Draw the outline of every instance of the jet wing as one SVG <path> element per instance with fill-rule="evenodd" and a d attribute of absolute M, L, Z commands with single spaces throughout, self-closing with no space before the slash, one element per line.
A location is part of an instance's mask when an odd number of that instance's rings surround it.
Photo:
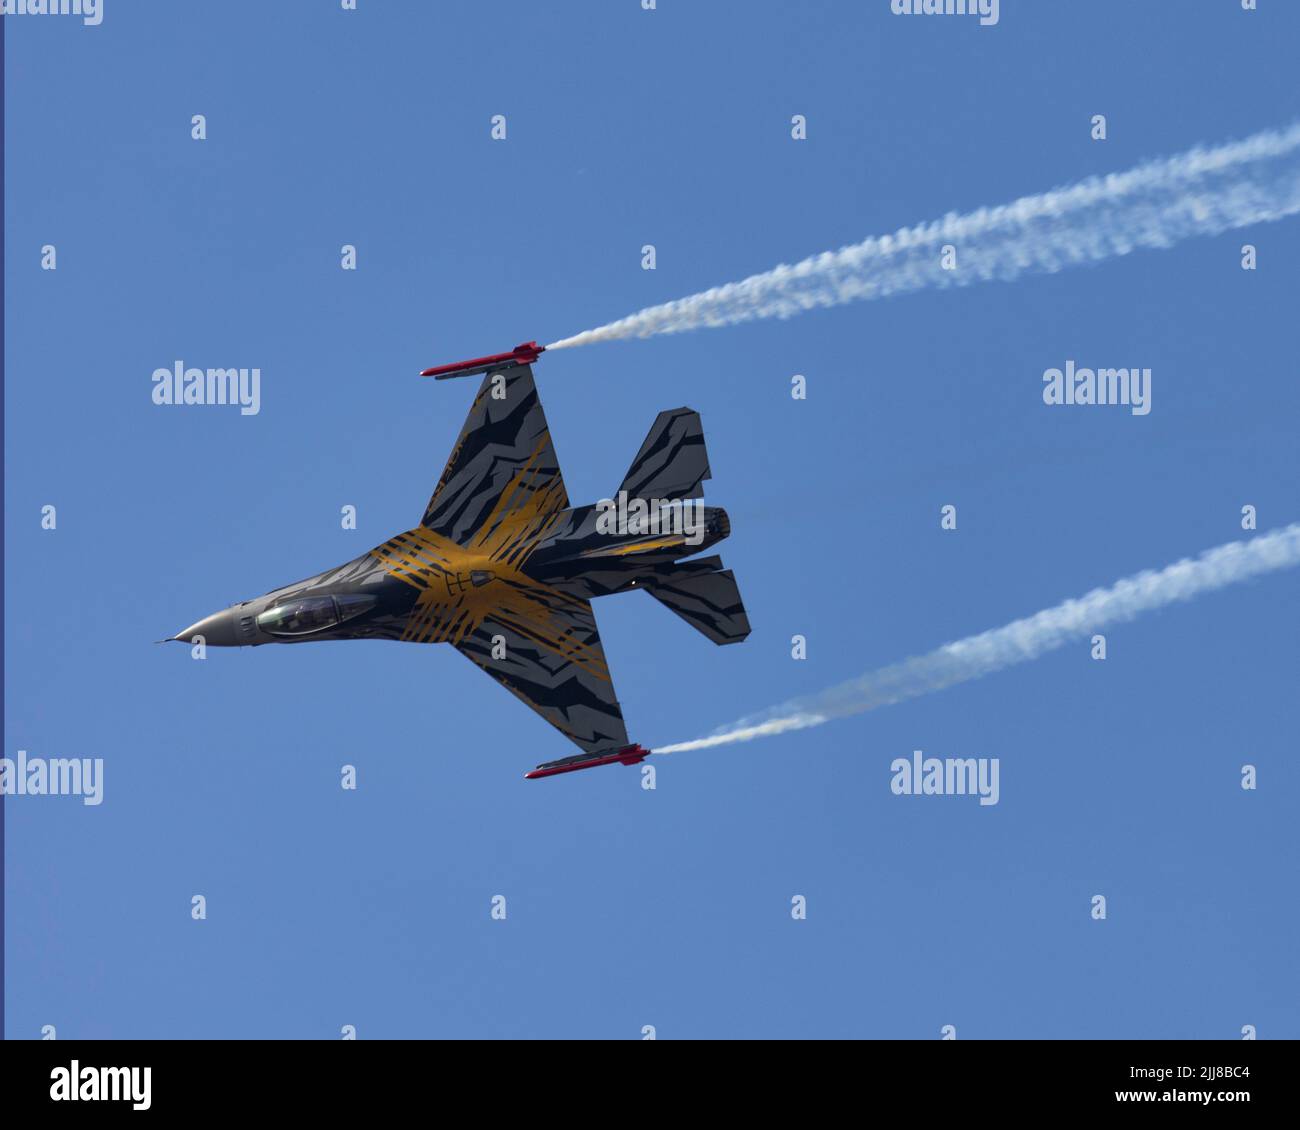
<path fill-rule="evenodd" d="M 444 471 L 427 506 L 421 525 L 461 546 L 498 540 L 500 524 L 533 524 L 568 508 L 568 497 L 529 365 L 519 365 L 485 375 Z"/>
<path fill-rule="evenodd" d="M 445 599 L 417 601 L 403 639 L 444 640 L 453 645 L 586 752 L 627 746 L 627 735 L 590 603 L 531 579 L 523 566 L 569 502 L 529 365 L 523 364 L 487 372 L 419 529 L 398 538 L 384 554 L 396 575 L 418 587 L 442 584 L 457 597 L 450 610 Z M 464 577 L 456 563 L 461 559 L 487 561 L 491 567 Z"/>
<path fill-rule="evenodd" d="M 455 646 L 464 654 L 587 753 L 628 746 L 627 734 L 589 602 L 547 590 L 529 592 L 531 607 L 514 607 L 488 617 Z"/>

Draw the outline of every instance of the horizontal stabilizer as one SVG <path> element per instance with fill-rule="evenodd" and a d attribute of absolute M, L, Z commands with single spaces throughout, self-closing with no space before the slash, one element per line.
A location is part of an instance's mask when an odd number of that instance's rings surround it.
<path fill-rule="evenodd" d="M 685 408 L 662 411 L 654 422 L 620 487 L 631 498 L 672 500 L 702 497 L 702 481 L 711 477 L 701 421 L 698 412 Z"/>
<path fill-rule="evenodd" d="M 734 574 L 729 570 L 702 573 L 683 571 L 685 575 L 670 576 L 647 582 L 646 591 L 718 645 L 740 642 L 750 634 L 751 629 Z"/>

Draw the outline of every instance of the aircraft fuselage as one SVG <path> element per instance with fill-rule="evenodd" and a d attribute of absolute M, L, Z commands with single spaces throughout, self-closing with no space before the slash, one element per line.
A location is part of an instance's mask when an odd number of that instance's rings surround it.
<path fill-rule="evenodd" d="M 344 564 L 209 615 L 171 638 L 219 647 L 350 639 L 390 639 L 411 642 L 457 642 L 497 609 L 522 612 L 529 600 L 590 599 L 643 586 L 652 588 L 660 577 L 690 575 L 692 561 L 684 560 L 726 539 L 731 529 L 724 509 L 691 500 L 660 505 L 625 523 L 607 502 L 570 509 L 547 516 L 493 525 L 466 547 L 421 526 L 400 534 Z M 717 568 L 714 561 L 701 561 L 703 573 Z"/>

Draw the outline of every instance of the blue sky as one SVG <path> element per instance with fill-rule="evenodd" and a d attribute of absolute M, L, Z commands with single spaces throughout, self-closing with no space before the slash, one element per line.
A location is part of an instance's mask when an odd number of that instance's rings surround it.
<path fill-rule="evenodd" d="M 204 663 L 154 642 L 214 610 L 346 560 L 417 522 L 472 397 L 471 382 L 421 382 L 420 367 L 576 332 L 656 303 L 895 228 L 1296 120 L 1300 7 L 1003 1 L 999 25 L 890 15 L 888 0 L 793 4 L 753 0 L 565 3 L 173 3 L 109 0 L 100 28 L 68 18 L 10 17 L 6 27 L 6 755 L 104 758 L 105 803 L 25 797 L 5 801 L 6 1036 L 297 1037 L 565 1037 L 889 1037 L 1158 1037 L 1297 1037 L 1296 575 L 1277 574 L 1111 630 L 1105 663 L 1080 644 L 980 681 L 814 730 L 727 749 L 659 758 L 656 790 L 622 767 L 531 783 L 521 773 L 572 748 L 452 649 L 370 642 L 212 652 Z M 686 403 L 703 414 L 713 468 L 707 499 L 733 516 L 723 558 L 736 572 L 755 630 L 742 646 L 718 649 L 652 601 L 630 593 L 596 605 L 631 736 L 648 745 L 695 737 L 737 717 L 1240 536 L 1240 506 L 1256 505 L 1262 530 L 1299 519 L 1295 319 L 1300 225 L 1293 221 L 1047 277 L 815 312 L 795 319 L 554 353 L 536 371 L 572 500 L 590 502 L 613 491 L 657 411 Z M 1040 374 L 1065 362 L 1153 368 L 1152 413 L 1045 408 Z M 892 795 L 889 762 L 912 752 L 1001 759 L 1001 803 Z M 262 411 L 153 405 L 150 373 L 175 363 L 261 367 Z M 1239 269 L 1241 243 L 1259 246 L 1259 270 Z M 942 505 L 958 506 L 958 531 L 939 530 Z M 790 140 L 791 115 L 807 115 L 809 140 Z M 359 270 L 339 269 L 341 245 L 358 247 Z M 339 788 L 341 765 L 358 766 L 358 791 Z M 490 140 L 491 115 L 507 115 L 508 140 Z M 808 377 L 808 400 L 790 399 L 791 374 Z M 1238 787 L 1244 763 L 1258 766 L 1258 790 Z M 1089 139 L 1095 113 L 1108 115 L 1108 140 Z M 359 530 L 340 529 L 342 505 L 358 507 Z M 58 270 L 39 269 L 43 244 L 57 246 Z M 58 530 L 39 528 L 43 505 L 58 506 Z M 789 658 L 794 633 L 808 637 L 807 661 Z"/>

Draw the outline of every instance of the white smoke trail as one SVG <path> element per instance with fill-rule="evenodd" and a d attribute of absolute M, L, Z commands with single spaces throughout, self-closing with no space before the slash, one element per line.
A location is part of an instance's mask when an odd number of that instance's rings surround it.
<path fill-rule="evenodd" d="M 945 645 L 930 653 L 876 670 L 821 692 L 788 702 L 762 714 L 742 719 L 705 738 L 659 747 L 651 752 L 663 754 L 711 748 L 807 728 L 935 691 L 1032 659 L 1111 624 L 1263 574 L 1300 565 L 1300 526 L 1299 522 L 1249 540 L 1229 543 L 1207 551 L 1195 560 L 1185 559 L 1158 571 L 1147 571 L 996 629 Z"/>
<path fill-rule="evenodd" d="M 1300 213 L 1300 127 L 1300 123 L 1284 130 L 1262 132 L 1242 141 L 1190 152 L 997 207 L 944 218 L 828 252 L 640 312 L 547 345 L 552 350 L 612 340 L 680 332 L 768 318 L 787 318 L 810 309 L 919 290 L 993 280 L 1009 281 L 1029 272 L 1052 273 L 1069 266 L 1094 263 L 1142 248 L 1167 248 L 1188 237 L 1210 235 Z M 956 249 L 957 269 L 944 269 L 940 250 L 949 243 Z"/>

